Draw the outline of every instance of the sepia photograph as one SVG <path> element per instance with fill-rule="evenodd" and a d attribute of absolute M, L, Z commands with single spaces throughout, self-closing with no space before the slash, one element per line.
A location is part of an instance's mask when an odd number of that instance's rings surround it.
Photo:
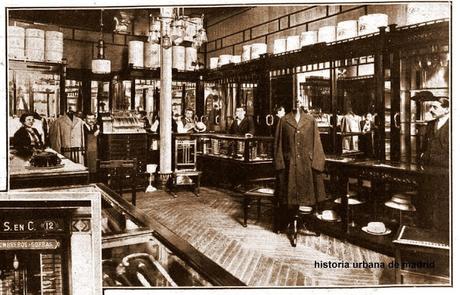
<path fill-rule="evenodd" d="M 452 1 L 347 2 L 343 1 L 244 3 L 229 1 L 223 3 L 155 2 L 138 1 L 88 2 L 5 4 L 4 101 L 6 184 L 8 192 L 0 196 L 0 295 L 150 294 L 148 290 L 209 289 L 302 289 L 410 287 L 453 287 L 451 74 L 452 70 Z M 99 196 L 92 202 L 66 199 L 60 203 L 54 199 L 56 195 Z M 75 231 L 93 234 L 74 244 Z M 97 263 L 98 268 L 88 268 L 84 263 Z M 100 251 L 98 255 L 88 257 L 88 251 Z M 74 272 L 79 266 L 91 272 Z M 90 210 L 96 201 L 99 211 Z"/>

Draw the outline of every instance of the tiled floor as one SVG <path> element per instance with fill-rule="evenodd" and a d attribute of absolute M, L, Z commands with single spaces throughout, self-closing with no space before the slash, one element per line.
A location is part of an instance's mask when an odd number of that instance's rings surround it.
<path fill-rule="evenodd" d="M 255 208 L 251 209 L 247 228 L 242 227 L 242 200 L 239 196 L 219 190 L 208 188 L 202 188 L 201 196 L 197 197 L 189 192 L 180 192 L 175 199 L 163 192 L 139 194 L 137 207 L 143 210 L 149 216 L 156 219 L 186 240 L 196 248 L 215 261 L 249 286 L 369 286 L 394 283 L 394 272 L 388 269 L 353 267 L 352 262 L 383 262 L 387 265 L 393 258 L 337 240 L 323 234 L 319 237 L 303 235 L 299 236 L 297 247 L 292 247 L 286 235 L 273 233 L 270 228 L 271 208 L 263 207 L 261 221 L 255 222 Z M 327 268 L 315 267 L 315 262 L 330 262 L 349 262 L 349 267 Z"/>

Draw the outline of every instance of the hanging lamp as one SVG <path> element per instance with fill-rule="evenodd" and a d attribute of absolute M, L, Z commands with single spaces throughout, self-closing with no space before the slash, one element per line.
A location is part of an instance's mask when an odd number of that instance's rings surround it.
<path fill-rule="evenodd" d="M 107 74 L 111 73 L 111 61 L 107 59 L 105 59 L 104 48 L 105 50 L 105 45 L 103 39 L 103 9 L 101 9 L 100 20 L 100 37 L 98 41 L 98 46 L 97 44 L 98 51 L 97 58 L 92 60 L 92 64 L 91 69 L 92 69 L 92 73 L 99 74 Z"/>

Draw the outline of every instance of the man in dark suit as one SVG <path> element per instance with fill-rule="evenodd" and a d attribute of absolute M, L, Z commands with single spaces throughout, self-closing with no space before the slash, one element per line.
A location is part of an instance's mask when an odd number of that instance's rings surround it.
<path fill-rule="evenodd" d="M 253 119 L 247 116 L 246 117 L 246 113 L 243 107 L 237 107 L 235 111 L 236 118 L 235 119 L 230 127 L 229 132 L 230 134 L 243 135 L 247 135 L 249 134 L 254 135 L 255 133 L 255 129 Z"/>
<path fill-rule="evenodd" d="M 434 119 L 428 123 L 426 130 L 423 147 L 422 146 L 423 153 L 421 157 L 422 163 L 427 165 L 448 167 L 449 163 L 449 100 L 445 97 L 433 97 L 434 100 L 430 102 L 430 107 L 429 112 Z"/>
<path fill-rule="evenodd" d="M 425 129 L 419 130 L 422 136 L 422 146 L 421 163 L 425 166 L 433 166 L 448 169 L 449 165 L 449 101 L 448 97 L 437 97 L 428 91 L 421 91 L 410 99 L 416 100 L 427 101 L 429 104 L 429 109 L 427 115 L 433 118 L 428 124 Z M 448 178 L 433 178 L 427 174 L 426 178 L 420 181 L 419 195 L 414 201 L 417 211 L 420 227 L 433 228 L 437 230 L 446 231 L 449 227 L 449 212 L 447 208 L 450 208 L 449 203 L 449 182 Z"/>

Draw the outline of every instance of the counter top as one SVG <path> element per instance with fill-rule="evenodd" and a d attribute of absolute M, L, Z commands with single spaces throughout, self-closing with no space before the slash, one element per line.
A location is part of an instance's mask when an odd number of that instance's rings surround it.
<path fill-rule="evenodd" d="M 382 161 L 374 159 L 365 159 L 349 157 L 332 155 L 326 155 L 326 163 L 333 164 L 341 164 L 345 166 L 350 166 L 359 167 L 365 169 L 376 169 L 385 170 L 389 172 L 403 172 L 417 174 L 436 175 L 440 175 L 449 176 L 449 169 L 444 167 L 432 166 L 425 166 L 416 164 L 400 162 L 390 161 Z"/>
<path fill-rule="evenodd" d="M 54 150 L 48 148 L 44 151 L 57 153 L 61 161 L 62 167 L 55 168 L 35 167 L 32 169 L 28 169 L 29 163 L 28 159 L 17 155 L 15 150 L 10 150 L 9 161 L 9 165 L 10 187 L 14 189 L 15 188 L 36 187 L 87 183 L 89 173 L 88 168 L 81 164 L 75 163 L 54 151 Z"/>
<path fill-rule="evenodd" d="M 14 150 L 10 150 L 9 172 L 11 177 L 29 177 L 35 175 L 58 175 L 80 173 L 87 173 L 88 169 L 84 165 L 77 163 L 75 163 L 60 154 L 49 148 L 44 151 L 57 153 L 61 160 L 61 164 L 63 164 L 63 167 L 57 168 L 47 168 L 35 167 L 32 169 L 25 168 L 30 165 L 28 159 L 23 158 L 16 155 Z"/>

